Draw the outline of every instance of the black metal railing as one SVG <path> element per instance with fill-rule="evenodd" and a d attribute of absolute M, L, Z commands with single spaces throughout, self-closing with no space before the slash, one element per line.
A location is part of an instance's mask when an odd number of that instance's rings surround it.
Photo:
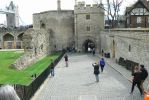
<path fill-rule="evenodd" d="M 34 75 L 34 79 L 35 77 L 34 81 L 29 85 L 27 86 L 21 85 L 17 85 L 19 84 L 14 85 L 14 87 L 21 100 L 28 100 L 34 95 L 37 90 L 45 80 L 48 76 L 50 72 L 49 70 L 50 70 L 50 66 L 56 66 L 56 65 L 60 60 L 63 56 L 65 52 L 61 52 L 63 53 L 52 63 L 54 64 L 49 65 L 49 67 L 47 67 L 47 69 L 38 76 L 36 78 L 36 75 Z"/>

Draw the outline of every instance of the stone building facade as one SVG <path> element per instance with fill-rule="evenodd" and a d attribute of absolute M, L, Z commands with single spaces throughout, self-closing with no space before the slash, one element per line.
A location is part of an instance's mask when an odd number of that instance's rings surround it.
<path fill-rule="evenodd" d="M 37 61 L 46 55 L 47 55 L 54 51 L 57 51 L 69 48 L 74 48 L 78 51 L 85 51 L 91 43 L 95 46 L 93 47 L 99 48 L 100 44 L 99 35 L 101 30 L 103 30 L 104 26 L 104 11 L 98 6 L 100 5 L 92 5 L 94 6 L 87 5 L 86 6 L 84 2 L 79 3 L 76 5 L 74 10 L 61 10 L 60 4 L 60 0 L 58 0 L 58 8 L 57 10 L 41 12 L 42 13 L 37 13 L 33 14 L 33 29 L 28 29 L 23 36 L 23 47 L 25 51 L 25 54 L 16 61 L 13 65 L 13 67 L 15 67 L 18 69 L 22 69 L 31 64 Z"/>
<path fill-rule="evenodd" d="M 92 44 L 96 46 L 94 47 L 99 47 L 99 37 L 98 37 L 101 30 L 103 30 L 104 26 L 104 11 L 99 7 L 100 5 L 95 4 L 91 6 L 92 5 L 85 5 L 85 3 L 83 2 L 78 2 L 78 4 L 76 4 L 74 10 L 61 10 L 60 7 L 59 7 L 58 8 L 58 10 L 52 11 L 47 11 L 39 13 L 34 14 L 33 17 L 33 28 L 36 29 L 44 29 L 49 31 L 52 37 L 50 38 L 52 42 L 53 40 L 52 46 L 52 50 L 61 50 L 68 47 L 71 48 L 75 48 L 79 51 L 84 51 L 87 46 L 90 43 L 94 43 Z M 59 0 L 58 0 L 58 7 L 60 2 Z M 89 18 L 89 19 L 87 18 L 88 16 Z"/>
<path fill-rule="evenodd" d="M 149 71 L 149 67 L 148 66 L 149 64 L 148 59 L 149 61 L 149 56 L 146 55 L 149 55 L 149 39 L 148 41 L 149 35 L 149 30 L 147 29 L 130 29 L 132 30 L 124 29 L 119 29 L 117 30 L 111 30 L 108 32 L 101 32 L 100 36 L 101 38 L 101 47 L 104 51 L 105 53 L 108 52 L 110 53 L 111 57 L 117 59 L 117 60 L 121 57 L 125 59 L 125 60 L 129 60 L 137 63 L 145 65 Z"/>
<path fill-rule="evenodd" d="M 71 46 L 73 41 L 74 41 L 73 36 L 74 38 L 74 12 L 71 10 L 56 10 L 54 11 L 48 11 L 34 14 L 33 17 L 33 28 L 36 29 L 43 29 L 48 30 L 51 35 L 50 40 L 51 38 L 52 44 L 51 43 L 52 48 L 50 49 L 55 50 L 62 50 L 64 48 Z"/>

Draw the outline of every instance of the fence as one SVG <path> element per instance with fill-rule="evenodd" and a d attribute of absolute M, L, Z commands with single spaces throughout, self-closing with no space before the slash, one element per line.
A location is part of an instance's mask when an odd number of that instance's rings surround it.
<path fill-rule="evenodd" d="M 48 67 L 44 72 L 37 77 L 36 78 L 36 73 L 33 77 L 35 78 L 33 82 L 29 85 L 28 86 L 18 85 L 14 85 L 14 87 L 21 100 L 29 100 L 35 93 L 40 86 L 45 80 L 48 76 L 49 74 L 50 67 Z M 53 64 L 55 67 L 56 65 L 60 60 L 63 56 L 65 52 L 61 52 L 63 53 L 53 62 Z M 50 66 L 52 66 L 51 64 Z"/>

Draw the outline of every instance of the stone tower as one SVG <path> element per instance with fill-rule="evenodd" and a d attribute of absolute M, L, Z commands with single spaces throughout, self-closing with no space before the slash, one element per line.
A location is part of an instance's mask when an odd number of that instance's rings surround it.
<path fill-rule="evenodd" d="M 99 37 L 100 31 L 104 29 L 104 10 L 100 8 L 98 4 L 93 4 L 92 6 L 90 5 L 86 5 L 85 2 L 78 2 L 77 6 L 76 4 L 74 9 L 75 27 L 75 47 L 76 47 L 78 51 L 84 51 L 86 52 L 88 48 L 88 47 L 95 48 L 93 47 L 97 48 L 101 48 L 99 47 L 100 41 Z"/>
<path fill-rule="evenodd" d="M 12 27 L 11 28 L 18 27 L 19 27 L 19 18 L 18 7 L 14 5 L 13 1 L 11 1 L 9 7 L 8 5 L 7 10 L 12 11 L 12 13 L 7 13 L 6 15 L 7 23 L 7 27 L 10 27 L 8 28 Z"/>
<path fill-rule="evenodd" d="M 57 0 L 57 9 L 58 11 L 61 10 L 61 1 L 59 0 Z"/>

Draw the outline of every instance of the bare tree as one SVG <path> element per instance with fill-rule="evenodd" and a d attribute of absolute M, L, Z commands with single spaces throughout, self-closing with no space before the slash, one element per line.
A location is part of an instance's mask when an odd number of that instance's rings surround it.
<path fill-rule="evenodd" d="M 108 23 L 112 28 L 117 27 L 118 23 L 119 14 L 120 8 L 122 4 L 123 0 L 107 0 L 105 5 L 103 6 L 102 7 L 100 3 L 100 7 L 106 11 L 106 14 L 108 19 Z"/>

